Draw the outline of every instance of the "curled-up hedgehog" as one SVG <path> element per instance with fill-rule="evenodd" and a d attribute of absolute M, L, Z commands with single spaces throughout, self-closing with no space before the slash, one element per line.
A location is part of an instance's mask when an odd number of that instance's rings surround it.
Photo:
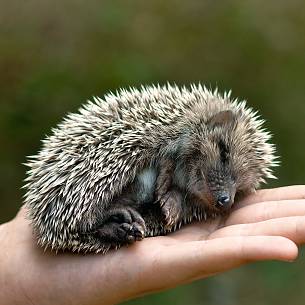
<path fill-rule="evenodd" d="M 166 86 L 145 86 L 139 90 L 132 88 L 89 101 L 77 113 L 69 114 L 43 142 L 43 147 L 36 156 L 30 157 L 26 188 L 25 202 L 39 245 L 55 250 L 106 252 L 110 249 L 138 241 L 148 236 L 164 235 L 193 220 L 202 221 L 219 214 L 223 215 L 229 212 L 236 198 L 253 191 L 267 178 L 273 178 L 272 167 L 277 164 L 273 145 L 269 143 L 270 135 L 262 126 L 263 122 L 251 108 L 247 108 L 244 101 L 231 100 L 229 92 L 221 96 L 217 91 L 211 92 L 201 85 L 188 87 Z"/>

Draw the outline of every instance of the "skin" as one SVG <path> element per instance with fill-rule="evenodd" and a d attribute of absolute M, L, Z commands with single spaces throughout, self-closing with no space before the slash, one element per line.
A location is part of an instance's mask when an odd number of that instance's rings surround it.
<path fill-rule="evenodd" d="M 294 261 L 298 254 L 298 245 L 305 243 L 305 186 L 290 186 L 276 189 L 262 190 L 249 196 L 235 207 L 230 216 L 224 221 L 217 219 L 204 223 L 192 224 L 168 236 L 148 238 L 115 252 L 109 252 L 106 256 L 98 255 L 55 254 L 50 252 L 44 252 L 36 246 L 29 223 L 25 218 L 25 212 L 23 208 L 13 220 L 0 226 L 0 242 L 1 246 L 0 259 L 0 297 L 2 305 L 53 304 L 65 305 L 72 304 L 104 305 L 117 303 L 146 294 L 168 289 L 175 286 L 214 275 L 256 261 L 269 260 Z"/>

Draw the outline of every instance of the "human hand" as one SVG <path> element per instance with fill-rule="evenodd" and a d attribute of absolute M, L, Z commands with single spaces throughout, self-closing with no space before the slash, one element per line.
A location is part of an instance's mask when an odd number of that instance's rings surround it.
<path fill-rule="evenodd" d="M 49 251 L 44 252 L 36 246 L 29 223 L 24 217 L 25 213 L 24 209 L 10 222 L 0 226 L 0 242 L 2 250 L 0 254 L 0 297 L 2 305 L 35 304 L 45 305 L 50 304 L 64 305 L 68 304 L 81 305 L 113 304 L 148 293 L 156 292 L 198 279 L 203 278 L 252 262 L 262 260 L 275 260 L 292 261 L 297 257 L 298 251 L 297 246 L 305 242 L 305 186 L 292 186 L 274 189 L 261 190 L 240 202 L 224 222 L 219 218 L 207 222 L 191 224 L 170 235 L 148 238 L 129 247 L 110 252 L 104 256 L 92 254 L 81 255 L 66 253 L 57 255 Z"/>

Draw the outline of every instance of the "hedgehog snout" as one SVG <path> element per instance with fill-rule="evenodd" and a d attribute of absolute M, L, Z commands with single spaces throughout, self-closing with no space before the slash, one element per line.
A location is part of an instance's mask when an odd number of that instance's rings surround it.
<path fill-rule="evenodd" d="M 227 169 L 222 169 L 220 170 L 210 170 L 207 176 L 207 188 L 210 193 L 212 201 L 211 203 L 213 207 L 220 211 L 226 211 L 230 209 L 233 205 L 236 191 L 236 184 L 231 174 L 227 173 Z"/>
<path fill-rule="evenodd" d="M 231 181 L 222 181 L 224 180 L 215 182 L 209 181 L 211 182 L 207 184 L 210 195 L 211 203 L 217 210 L 221 211 L 225 211 L 229 210 L 232 206 L 234 202 L 236 190 L 236 184 Z"/>
<path fill-rule="evenodd" d="M 217 197 L 215 201 L 216 203 L 216 207 L 219 209 L 223 210 L 227 210 L 231 208 L 234 202 L 234 196 L 233 196 L 228 192 L 221 192 Z"/>

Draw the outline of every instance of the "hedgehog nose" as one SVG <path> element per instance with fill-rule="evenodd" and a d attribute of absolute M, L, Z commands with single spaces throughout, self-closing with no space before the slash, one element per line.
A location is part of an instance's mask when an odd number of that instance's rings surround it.
<path fill-rule="evenodd" d="M 231 206 L 230 202 L 231 204 L 230 196 L 228 195 L 220 195 L 217 200 L 217 205 L 221 208 L 228 208 Z"/>

